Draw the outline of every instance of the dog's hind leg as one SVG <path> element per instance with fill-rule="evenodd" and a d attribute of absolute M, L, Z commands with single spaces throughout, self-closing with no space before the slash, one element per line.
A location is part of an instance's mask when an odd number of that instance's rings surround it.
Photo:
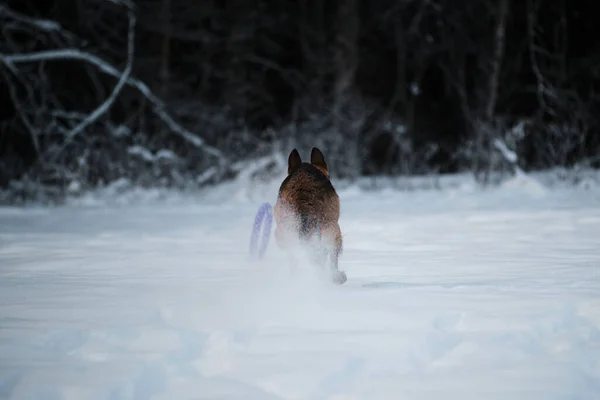
<path fill-rule="evenodd" d="M 333 281 L 339 284 L 343 284 L 347 281 L 347 277 L 344 271 L 339 270 L 339 258 L 342 252 L 343 244 L 341 232 L 339 224 L 335 223 L 336 224 L 331 224 L 324 230 L 323 243 L 325 245 L 327 264 L 332 275 Z"/>

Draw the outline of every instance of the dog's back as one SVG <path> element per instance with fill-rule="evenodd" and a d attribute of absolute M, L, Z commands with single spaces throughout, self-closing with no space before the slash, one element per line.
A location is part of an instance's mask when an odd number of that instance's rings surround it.
<path fill-rule="evenodd" d="M 278 202 L 281 207 L 285 207 L 287 214 L 293 214 L 288 217 L 297 219 L 298 232 L 301 239 L 307 239 L 328 225 L 337 223 L 340 213 L 339 198 L 328 177 L 317 167 L 308 163 L 302 163 L 283 181 L 280 187 Z"/>

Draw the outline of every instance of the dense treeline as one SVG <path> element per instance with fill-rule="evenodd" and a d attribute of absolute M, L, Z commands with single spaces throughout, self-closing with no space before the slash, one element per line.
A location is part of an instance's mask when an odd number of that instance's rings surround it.
<path fill-rule="evenodd" d="M 390 0 L 289 1 L 145 0 L 134 3 L 127 0 L 10 0 L 0 6 L 0 100 L 0 185 L 24 192 L 38 187 L 62 193 L 65 189 L 78 190 L 123 178 L 140 185 L 205 185 L 233 176 L 243 162 L 297 146 L 305 151 L 315 144 L 326 150 L 335 176 L 390 175 L 472 170 L 483 182 L 495 171 L 528 170 L 581 163 L 597 167 L 600 144 L 600 29 L 594 22 L 593 1 L 539 0 Z"/>

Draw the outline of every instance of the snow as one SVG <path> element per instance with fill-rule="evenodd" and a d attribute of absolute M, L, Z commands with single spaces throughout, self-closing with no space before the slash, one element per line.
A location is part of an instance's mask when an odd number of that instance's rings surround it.
<path fill-rule="evenodd" d="M 506 145 L 504 141 L 499 139 L 495 139 L 493 143 L 494 143 L 495 148 L 500 151 L 504 158 L 511 163 L 515 163 L 519 160 L 518 159 L 517 153 L 509 149 Z"/>
<path fill-rule="evenodd" d="M 309 268 L 291 273 L 272 239 L 265 260 L 255 263 L 248 260 L 249 235 L 256 210 L 262 201 L 275 202 L 276 184 L 252 191 L 236 188 L 232 199 L 184 196 L 169 202 L 157 195 L 150 201 L 94 202 L 89 200 L 55 208 L 0 208 L 0 399 L 370 399 L 487 399 L 599 399 L 600 393 L 600 193 L 596 186 L 544 188 L 519 178 L 497 188 L 482 191 L 467 183 L 442 190 L 396 191 L 390 188 L 372 194 L 355 185 L 340 189 L 345 250 L 341 262 L 349 281 L 340 287 L 320 280 Z"/>

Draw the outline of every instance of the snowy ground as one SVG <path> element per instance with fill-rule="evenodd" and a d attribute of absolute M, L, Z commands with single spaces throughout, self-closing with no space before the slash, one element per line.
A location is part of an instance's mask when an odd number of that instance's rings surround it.
<path fill-rule="evenodd" d="M 349 189 L 342 192 L 342 226 L 346 247 L 341 263 L 349 281 L 341 287 L 320 282 L 308 273 L 292 277 L 286 269 L 284 258 L 272 241 L 265 261 L 256 265 L 247 261 L 249 233 L 259 201 L 231 201 L 221 204 L 184 201 L 171 204 L 94 207 L 69 206 L 56 209 L 0 209 L 0 399 L 296 399 L 517 400 L 600 399 L 600 193 L 582 188 L 551 190 L 515 184 L 483 193 L 467 189 L 404 193 L 388 191 L 369 195 Z M 272 191 L 258 200 L 275 202 Z"/>

